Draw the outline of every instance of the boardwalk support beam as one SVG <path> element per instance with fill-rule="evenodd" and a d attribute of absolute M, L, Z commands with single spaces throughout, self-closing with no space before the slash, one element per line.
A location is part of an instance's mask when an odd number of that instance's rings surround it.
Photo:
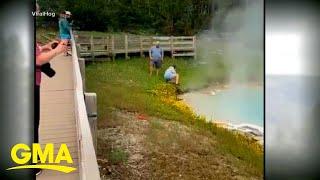
<path fill-rule="evenodd" d="M 88 119 L 90 126 L 93 142 L 95 150 L 96 152 L 97 150 L 97 114 L 97 98 L 96 93 L 84 93 L 85 99 L 86 108 L 87 112 Z"/>

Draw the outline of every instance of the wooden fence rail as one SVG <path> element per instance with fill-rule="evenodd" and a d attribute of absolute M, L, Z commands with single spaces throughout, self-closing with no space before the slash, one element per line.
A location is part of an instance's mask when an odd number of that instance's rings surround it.
<path fill-rule="evenodd" d="M 147 36 L 129 35 L 125 34 L 123 35 L 117 35 L 95 36 L 91 35 L 89 36 L 81 35 L 77 35 L 76 37 L 77 46 L 80 56 L 88 58 L 89 57 L 94 58 L 100 56 L 106 56 L 111 57 L 114 59 L 117 54 L 124 54 L 127 59 L 129 58 L 129 54 L 139 53 L 142 57 L 149 51 L 150 47 L 154 45 L 156 41 L 159 41 L 161 47 L 164 51 L 169 53 L 173 58 L 179 56 L 187 56 L 196 57 L 196 36 Z"/>
<path fill-rule="evenodd" d="M 91 129 L 88 118 L 87 110 L 84 97 L 83 84 L 80 67 L 78 55 L 74 38 L 72 31 L 70 31 L 71 35 L 72 56 L 73 72 L 74 99 L 75 111 L 74 110 L 77 126 L 77 133 L 79 152 L 78 151 L 79 161 L 79 172 L 81 180 L 100 180 L 100 176 L 99 169 L 97 162 L 96 153 L 94 147 L 95 142 L 92 137 Z"/>

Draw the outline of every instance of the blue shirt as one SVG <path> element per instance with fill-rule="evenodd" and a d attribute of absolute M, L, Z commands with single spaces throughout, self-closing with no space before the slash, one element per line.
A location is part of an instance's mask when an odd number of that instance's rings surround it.
<path fill-rule="evenodd" d="M 150 50 L 152 59 L 157 60 L 161 60 L 162 59 L 162 55 L 163 51 L 162 48 L 159 47 L 158 49 L 156 46 L 152 46 Z"/>
<path fill-rule="evenodd" d="M 63 39 L 71 39 L 70 30 L 70 25 L 66 18 L 60 18 L 59 23 L 59 30 L 60 38 Z"/>
<path fill-rule="evenodd" d="M 174 66 L 170 66 L 165 72 L 164 74 L 164 78 L 167 80 L 170 80 L 176 76 L 176 72 L 174 68 L 172 67 Z"/>

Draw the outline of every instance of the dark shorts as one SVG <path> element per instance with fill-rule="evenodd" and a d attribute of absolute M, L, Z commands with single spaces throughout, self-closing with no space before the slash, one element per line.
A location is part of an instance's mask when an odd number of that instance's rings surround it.
<path fill-rule="evenodd" d="M 150 65 L 156 68 L 156 69 L 160 69 L 162 64 L 161 60 L 151 60 L 150 63 Z"/>

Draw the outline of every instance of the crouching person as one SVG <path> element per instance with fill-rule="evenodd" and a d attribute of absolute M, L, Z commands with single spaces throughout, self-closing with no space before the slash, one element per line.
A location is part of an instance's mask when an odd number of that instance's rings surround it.
<path fill-rule="evenodd" d="M 176 73 L 176 67 L 177 66 L 173 65 L 169 67 L 167 67 L 169 68 L 165 71 L 164 76 L 165 81 L 168 82 L 172 83 L 179 84 L 179 75 L 180 74 Z"/>

